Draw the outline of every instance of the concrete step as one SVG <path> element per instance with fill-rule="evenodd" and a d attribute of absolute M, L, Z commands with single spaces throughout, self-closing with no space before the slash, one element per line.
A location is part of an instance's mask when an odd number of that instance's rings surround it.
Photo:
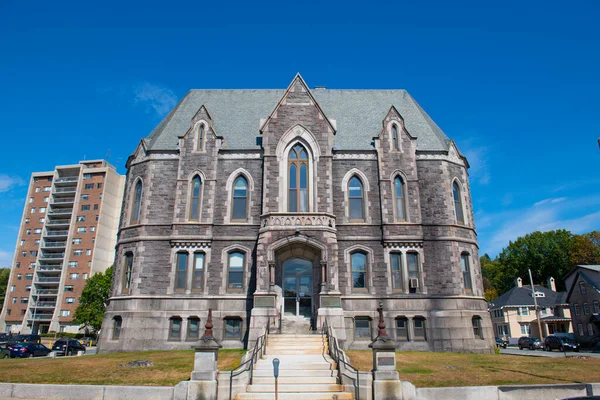
<path fill-rule="evenodd" d="M 306 384 L 310 385 L 315 384 L 337 384 L 337 378 L 334 376 L 282 376 L 280 375 L 278 379 L 278 384 L 293 384 L 302 385 Z M 257 376 L 253 376 L 253 385 L 274 385 L 275 379 L 271 373 L 271 376 L 265 376 L 261 377 Z"/>
<path fill-rule="evenodd" d="M 280 334 L 269 334 L 268 337 L 269 339 L 274 338 L 317 338 L 322 339 L 323 337 L 324 336 L 319 333 L 312 334 L 300 333 L 284 333 Z"/>
<path fill-rule="evenodd" d="M 284 365 L 280 365 L 280 371 L 283 370 L 327 370 L 332 369 L 332 370 L 337 368 L 336 364 L 330 364 L 325 362 L 313 363 L 308 362 L 306 363 L 300 363 Z M 270 363 L 266 363 L 262 364 L 258 362 L 255 366 L 255 370 L 265 370 L 272 371 L 274 366 Z"/>
<path fill-rule="evenodd" d="M 319 369 L 307 370 L 280 369 L 279 378 L 288 377 L 296 377 L 300 378 L 305 377 L 337 377 L 338 374 L 336 369 L 325 369 L 317 370 Z M 271 366 L 271 369 L 255 369 L 253 373 L 253 377 L 268 377 L 273 378 L 273 371 Z"/>
<path fill-rule="evenodd" d="M 340 392 L 344 389 L 342 385 L 334 384 L 310 384 L 306 385 L 298 384 L 278 384 L 278 393 L 299 393 L 322 392 Z M 269 393 L 274 393 L 275 388 L 274 384 L 254 384 L 247 386 L 247 392 L 250 393 L 256 392 Z"/>
<path fill-rule="evenodd" d="M 308 349 L 304 349 L 306 350 L 279 350 L 275 352 L 276 351 L 268 351 L 266 352 L 270 354 L 287 355 L 314 355 L 323 354 L 323 351 L 318 349 L 314 349 L 310 350 Z"/>
<path fill-rule="evenodd" d="M 282 361 L 285 360 L 290 362 L 297 361 L 304 361 L 308 360 L 321 361 L 331 361 L 330 355 L 326 354 L 321 354 L 315 355 L 317 354 L 295 355 L 285 355 L 273 353 L 265 353 L 261 359 L 264 360 L 271 360 L 274 358 L 278 358 Z"/>
<path fill-rule="evenodd" d="M 335 399 L 340 400 L 353 400 L 355 396 L 351 393 L 339 392 L 328 392 L 320 393 L 315 392 L 311 393 L 278 393 L 278 400 L 331 400 Z M 236 396 L 236 400 L 275 400 L 275 396 L 274 393 L 241 393 Z"/>

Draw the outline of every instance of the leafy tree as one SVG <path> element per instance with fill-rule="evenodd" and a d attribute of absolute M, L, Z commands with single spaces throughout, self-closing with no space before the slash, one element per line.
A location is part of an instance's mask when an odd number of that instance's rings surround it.
<path fill-rule="evenodd" d="M 9 282 L 10 270 L 9 268 L 2 268 L 4 269 L 0 269 L 0 311 L 2 308 L 7 288 Z"/>
<path fill-rule="evenodd" d="M 76 310 L 74 316 L 74 322 L 78 323 L 84 326 L 90 326 L 96 333 L 100 330 L 104 314 L 109 298 L 113 275 L 113 265 L 103 273 L 98 273 L 88 279 L 86 285 L 83 290 L 79 301 L 79 305 Z"/>
<path fill-rule="evenodd" d="M 498 291 L 497 293 L 496 289 L 491 288 L 489 289 L 485 289 L 484 294 L 486 301 L 490 302 L 494 299 L 499 296 Z"/>
<path fill-rule="evenodd" d="M 528 269 L 532 270 L 534 282 L 539 284 L 545 282 L 548 277 L 555 277 L 558 290 L 565 290 L 564 283 L 562 279 L 571 268 L 571 250 L 574 244 L 575 236 L 567 230 L 556 230 L 554 231 L 542 232 L 538 231 L 531 233 L 512 242 L 501 252 L 498 258 L 499 262 L 503 268 L 502 274 L 498 279 L 496 287 L 501 294 L 510 289 L 514 284 L 514 278 L 521 277 L 524 281 L 528 281 Z"/>
<path fill-rule="evenodd" d="M 571 263 L 573 267 L 577 265 L 600 265 L 600 231 L 594 231 L 581 235 L 577 235 L 574 237 L 573 246 L 571 252 Z"/>

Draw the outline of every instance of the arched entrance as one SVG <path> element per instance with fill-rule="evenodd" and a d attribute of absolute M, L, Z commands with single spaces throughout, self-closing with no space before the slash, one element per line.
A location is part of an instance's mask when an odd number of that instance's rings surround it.
<path fill-rule="evenodd" d="M 290 258 L 282 263 L 282 284 L 283 306 L 283 315 L 309 318 L 312 317 L 313 281 L 313 262 L 302 258 Z"/>

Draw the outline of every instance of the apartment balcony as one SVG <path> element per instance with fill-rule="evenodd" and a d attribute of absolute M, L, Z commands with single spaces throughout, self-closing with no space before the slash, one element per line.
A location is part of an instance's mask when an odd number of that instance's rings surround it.
<path fill-rule="evenodd" d="M 44 241 L 41 247 L 44 248 L 65 248 L 67 243 L 64 241 Z"/>
<path fill-rule="evenodd" d="M 70 224 L 70 218 L 68 219 L 62 219 L 58 218 L 60 219 L 49 220 L 45 222 L 45 225 L 48 226 L 69 226 Z"/>
<path fill-rule="evenodd" d="M 60 253 L 55 253 L 41 252 L 39 259 L 58 260 L 56 259 L 61 260 L 64 258 L 65 254 L 64 252 Z"/>
<path fill-rule="evenodd" d="M 28 320 L 43 321 L 47 321 L 52 320 L 52 318 L 53 314 L 37 314 L 37 312 L 34 316 L 33 313 L 28 319 L 27 317 Z"/>
<path fill-rule="evenodd" d="M 78 176 L 69 176 L 65 177 L 60 177 L 54 180 L 54 183 L 57 184 L 67 184 L 75 182 L 79 181 L 78 180 Z"/>
<path fill-rule="evenodd" d="M 42 277 L 38 276 L 34 283 L 38 284 L 42 284 L 51 283 L 49 284 L 56 283 L 60 283 L 60 277 Z"/>
<path fill-rule="evenodd" d="M 43 273 L 47 274 L 60 273 L 62 270 L 62 263 L 60 264 L 40 264 L 35 270 L 39 273 Z"/>
<path fill-rule="evenodd" d="M 45 236 L 58 237 L 64 237 L 68 236 L 69 232 L 68 230 L 47 230 Z"/>
<path fill-rule="evenodd" d="M 74 197 L 66 197 L 64 198 L 59 198 L 53 199 L 50 203 L 52 207 L 72 207 L 72 206 L 75 201 Z"/>
<path fill-rule="evenodd" d="M 56 302 L 34 302 L 29 305 L 29 308 L 44 309 L 48 309 L 55 308 L 57 304 Z"/>
<path fill-rule="evenodd" d="M 53 208 L 46 213 L 49 215 L 71 215 L 73 212 L 72 208 L 59 208 L 57 209 Z"/>
<path fill-rule="evenodd" d="M 67 197 L 71 196 L 77 192 L 77 188 L 75 187 L 55 187 L 55 188 L 52 193 L 54 199 L 54 203 L 56 201 L 58 197 Z"/>
<path fill-rule="evenodd" d="M 37 289 L 33 294 L 33 296 L 39 297 L 42 296 L 57 296 L 59 291 L 57 290 L 59 289 Z"/>
<path fill-rule="evenodd" d="M 271 230 L 293 230 L 297 231 L 306 230 L 331 230 L 335 231 L 335 217 L 333 214 L 325 213 L 317 213 L 301 212 L 297 213 L 285 212 L 268 213 L 261 216 L 261 232 Z"/>

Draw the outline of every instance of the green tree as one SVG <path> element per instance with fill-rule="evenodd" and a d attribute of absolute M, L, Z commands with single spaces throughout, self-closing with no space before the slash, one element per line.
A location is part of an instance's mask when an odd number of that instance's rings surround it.
<path fill-rule="evenodd" d="M 584 234 L 575 236 L 571 253 L 571 263 L 573 267 L 577 265 L 600 265 L 600 231 L 594 231 Z"/>
<path fill-rule="evenodd" d="M 0 310 L 2 309 L 5 296 L 7 288 L 9 282 L 10 270 L 9 268 L 2 268 L 4 269 L 0 269 Z"/>
<path fill-rule="evenodd" d="M 573 247 L 575 235 L 566 230 L 557 230 L 545 232 L 536 231 L 511 242 L 499 255 L 498 260 L 503 270 L 497 280 L 495 288 L 501 293 L 507 292 L 514 284 L 514 279 L 521 277 L 525 283 L 529 281 L 528 269 L 532 270 L 533 279 L 536 284 L 544 283 L 548 277 L 555 277 L 558 290 L 565 290 L 564 283 L 562 279 L 571 268 L 571 251 Z"/>
<path fill-rule="evenodd" d="M 90 326 L 96 333 L 100 330 L 104 314 L 110 295 L 110 291 L 113 275 L 113 265 L 103 273 L 98 273 L 88 279 L 86 285 L 83 290 L 79 301 L 79 305 L 76 310 L 74 316 L 74 322 L 78 323 L 84 326 Z"/>

